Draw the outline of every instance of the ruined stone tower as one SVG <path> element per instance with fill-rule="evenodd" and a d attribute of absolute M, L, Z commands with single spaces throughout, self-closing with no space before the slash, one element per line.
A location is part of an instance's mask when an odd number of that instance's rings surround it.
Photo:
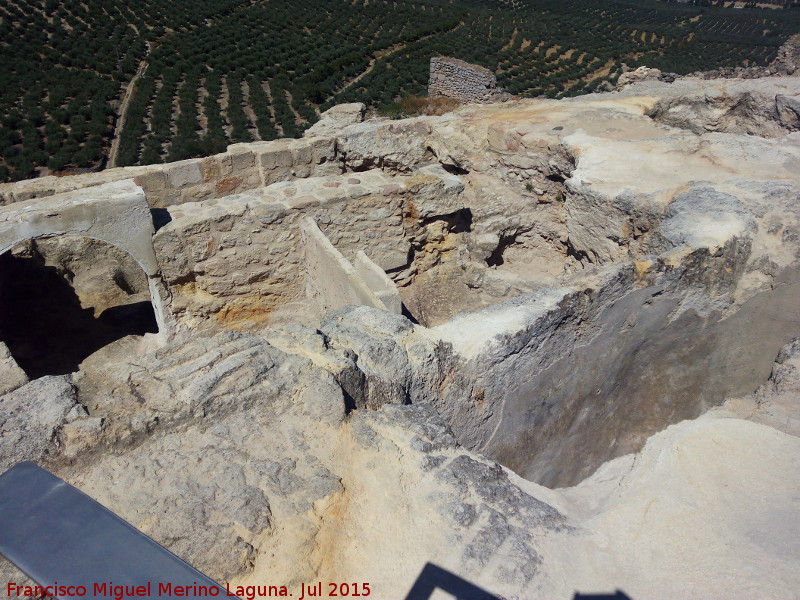
<path fill-rule="evenodd" d="M 430 71 L 428 93 L 429 97 L 442 96 L 455 99 L 461 102 L 488 103 L 508 100 L 510 95 L 497 85 L 496 76 L 489 70 L 478 65 L 474 65 L 455 58 L 445 57 L 432 57 L 430 63 Z"/>

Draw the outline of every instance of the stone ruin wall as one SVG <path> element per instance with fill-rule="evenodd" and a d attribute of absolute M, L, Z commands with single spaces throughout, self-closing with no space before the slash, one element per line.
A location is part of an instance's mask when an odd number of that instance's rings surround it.
<path fill-rule="evenodd" d="M 359 155 L 362 145 L 374 142 L 371 130 L 350 140 L 330 135 L 230 145 L 224 154 L 166 164 L 119 168 L 70 177 L 47 177 L 0 185 L 0 206 L 10 210 L 16 204 L 88 191 L 105 189 L 109 184 L 130 180 L 141 186 L 150 209 L 163 209 L 163 214 L 153 215 L 158 230 L 152 240 L 170 300 L 170 310 L 182 328 L 216 324 L 235 327 L 270 321 L 284 304 L 305 301 L 303 253 L 298 223 L 309 215 L 346 259 L 354 262 L 360 249 L 383 270 L 391 272 L 396 280 L 433 266 L 435 251 L 425 252 L 426 226 L 463 208 L 463 183 L 436 164 L 420 168 L 384 160 L 380 169 Z M 399 149 L 418 125 L 381 127 L 380 138 Z M 416 260 L 411 238 L 421 245 Z M 422 152 L 422 139 L 415 139 L 415 150 Z M 391 171 L 405 174 L 401 177 L 391 176 Z"/>
<path fill-rule="evenodd" d="M 775 76 L 791 76 L 800 70 L 800 34 L 794 34 L 779 48 L 774 60 L 768 66 L 736 66 L 722 67 L 681 75 L 674 73 L 664 73 L 657 69 L 642 66 L 634 70 L 624 71 L 629 68 L 623 64 L 623 75 L 618 79 L 617 89 L 622 89 L 626 85 L 642 80 L 657 80 L 671 83 L 677 79 L 686 78 L 697 78 L 706 80 L 723 79 L 757 79 Z"/>
<path fill-rule="evenodd" d="M 426 199 L 437 198 L 436 212 L 451 213 L 463 208 L 462 185 L 454 186 L 454 177 L 436 164 L 404 177 L 392 177 L 377 169 L 322 179 L 313 178 L 281 183 L 246 194 L 239 194 L 169 208 L 171 221 L 156 233 L 153 241 L 165 281 L 173 296 L 172 310 L 180 324 L 194 329 L 217 325 L 239 327 L 272 320 L 277 310 L 290 303 L 306 301 L 305 268 L 300 229 L 300 222 L 309 216 L 347 260 L 353 261 L 361 249 L 381 269 L 398 274 L 410 269 L 423 270 L 427 265 L 415 264 L 411 241 L 424 236 L 422 219 L 408 217 L 412 211 L 425 211 Z M 442 191 L 449 183 L 450 189 L 442 203 Z"/>
<path fill-rule="evenodd" d="M 0 206 L 132 178 L 144 189 L 150 208 L 163 208 L 179 204 L 218 198 L 291 179 L 338 174 L 343 169 L 335 160 L 336 153 L 334 136 L 300 139 L 289 139 L 230 145 L 226 152 L 211 156 L 164 164 L 116 168 L 94 173 L 65 177 L 51 176 L 0 185 Z"/>
<path fill-rule="evenodd" d="M 673 367 L 701 373 L 686 391 L 687 419 L 699 409 L 695 402 L 711 355 L 720 367 L 717 372 L 750 374 L 725 356 L 718 358 L 698 342 L 698 351 L 683 360 L 661 364 L 658 357 L 637 350 L 641 340 L 662 339 L 667 346 L 688 331 L 714 348 L 732 348 L 732 336 L 740 335 L 742 321 L 727 317 L 723 326 L 687 319 L 676 323 L 668 315 L 695 284 L 702 290 L 708 279 L 729 286 L 740 277 L 749 248 L 733 242 L 717 256 L 700 247 L 683 263 L 673 255 L 628 265 L 630 248 L 655 252 L 641 231 L 656 231 L 661 215 L 644 211 L 636 214 L 644 222 L 653 220 L 639 232 L 628 225 L 630 195 L 620 195 L 618 205 L 581 182 L 567 189 L 571 197 L 548 199 L 549 191 L 528 190 L 524 183 L 572 178 L 573 162 L 565 138 L 563 114 L 546 123 L 493 123 L 487 127 L 486 142 L 498 157 L 491 169 L 502 177 L 484 181 L 495 188 L 498 183 L 516 184 L 525 197 L 512 193 L 502 199 L 508 210 L 503 219 L 475 204 L 471 239 L 494 238 L 486 251 L 491 252 L 536 191 L 537 205 L 547 210 L 567 202 L 566 236 L 578 252 L 593 257 L 596 264 L 621 263 L 618 271 L 579 289 L 553 288 L 536 296 L 531 310 L 511 304 L 495 309 L 497 321 L 511 323 L 506 337 L 475 355 L 483 340 L 464 339 L 471 331 L 480 331 L 491 312 L 462 316 L 434 333 L 474 357 L 469 370 L 475 379 L 468 384 L 442 388 L 442 412 L 461 432 L 462 441 L 492 456 L 499 456 L 519 472 L 556 484 L 542 464 L 516 464 L 534 443 L 546 448 L 545 458 L 555 464 L 561 447 L 552 437 L 526 437 L 540 422 L 527 422 L 519 416 L 501 421 L 502 415 L 519 415 L 538 388 L 552 390 L 552 414 L 566 414 L 574 408 L 573 423 L 582 422 L 582 406 L 573 399 L 594 398 L 601 375 L 605 382 L 625 381 L 631 399 L 648 397 L 644 392 Z M 437 134 L 425 120 L 363 125 L 340 136 L 233 146 L 218 156 L 143 169 L 138 178 L 154 195 L 161 189 L 147 178 L 158 174 L 169 183 L 171 221 L 154 235 L 156 254 L 173 297 L 172 310 L 189 330 L 214 320 L 227 327 L 257 323 L 282 305 L 304 298 L 299 222 L 309 216 L 347 259 L 363 248 L 373 261 L 396 276 L 399 272 L 422 271 L 418 240 L 425 222 L 456 214 L 466 200 L 440 192 L 460 180 L 439 166 L 422 166 L 430 161 L 431 148 L 443 148 Z M 629 349 L 620 338 L 601 337 L 602 346 L 622 349 L 623 359 L 593 347 L 577 362 L 584 368 L 573 377 L 575 360 L 569 349 L 585 345 L 575 343 L 583 319 L 593 319 L 603 310 L 609 332 L 624 332 L 625 340 L 634 340 Z M 231 175 L 252 188 L 238 193 L 219 193 L 217 186 Z M 597 451 L 597 462 L 607 458 L 608 441 L 588 436 L 587 456 Z M 751 355 L 736 354 L 742 364 L 754 364 L 756 351 L 770 362 L 774 338 L 765 352 L 753 347 Z M 609 377 L 609 363 L 636 366 L 632 376 Z M 542 364 L 553 370 L 512 388 L 517 373 L 541 372 Z M 329 171 L 338 175 L 278 182 L 257 190 L 271 178 L 306 177 Z M 649 312 L 632 335 L 622 317 Z M 752 314 L 787 313 L 786 306 L 760 305 Z M 447 247 L 455 254 L 463 244 L 442 241 L 430 255 L 437 256 Z M 465 388 L 475 393 L 473 410 L 462 403 Z M 179 203 L 193 199 L 188 189 L 207 194 L 205 201 Z M 375 166 L 389 166 L 389 170 L 411 174 L 393 178 Z M 505 230 L 489 230 L 487 224 L 502 219 Z M 510 349 L 511 361 L 497 359 L 499 349 Z M 531 350 L 519 351 L 521 337 L 531 341 Z M 622 439 L 622 432 L 605 430 L 609 439 Z M 553 341 L 540 352 L 538 348 L 543 337 Z M 715 382 L 715 392 L 735 377 Z M 523 336 L 518 335 L 520 323 L 530 324 Z M 503 426 L 500 444 L 491 436 Z M 608 390 L 604 398 L 617 396 L 618 389 Z M 623 142 L 603 139 L 603 147 Z M 131 169 L 114 170 L 131 177 Z M 565 394 L 563 381 L 573 378 Z M 589 328 L 587 343 L 597 330 Z"/>
<path fill-rule="evenodd" d="M 447 57 L 432 57 L 430 63 L 430 75 L 428 91 L 429 97 L 442 96 L 455 99 L 462 102 L 471 102 L 484 103 L 500 101 L 507 99 L 509 95 L 498 87 L 495 75 L 488 69 L 456 59 Z"/>

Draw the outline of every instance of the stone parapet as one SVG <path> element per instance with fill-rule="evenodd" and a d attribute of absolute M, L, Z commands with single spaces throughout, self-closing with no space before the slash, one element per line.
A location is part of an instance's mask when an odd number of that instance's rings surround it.
<path fill-rule="evenodd" d="M 126 179 L 134 179 L 144 189 L 150 208 L 163 208 L 187 202 L 219 198 L 291 179 L 342 173 L 342 168 L 336 160 L 335 137 L 312 137 L 301 139 L 283 139 L 265 142 L 234 144 L 228 147 L 226 152 L 211 156 L 164 164 L 116 168 L 94 173 L 64 177 L 51 176 L 0 185 L 0 205 L 4 205 L 100 185 Z"/>

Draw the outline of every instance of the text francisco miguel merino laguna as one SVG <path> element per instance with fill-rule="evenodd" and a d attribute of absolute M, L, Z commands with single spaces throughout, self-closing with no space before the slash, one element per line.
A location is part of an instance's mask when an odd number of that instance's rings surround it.
<path fill-rule="evenodd" d="M 173 598 L 180 597 L 193 598 L 202 597 L 239 598 L 243 600 L 252 600 L 265 597 L 295 597 L 284 585 L 262 585 L 236 586 L 226 583 L 225 588 L 214 585 L 200 585 L 195 582 L 190 585 L 180 585 L 162 582 L 150 582 L 140 585 L 116 585 L 112 582 L 95 583 L 91 585 L 91 593 L 85 585 L 61 585 L 57 582 L 48 586 L 32 585 L 19 585 L 10 581 L 6 587 L 6 592 L 9 597 L 37 597 L 52 596 L 60 598 L 81 597 L 103 597 L 118 600 L 126 600 L 130 598 L 152 598 L 156 597 Z M 345 597 L 368 597 L 371 592 L 369 583 L 328 583 L 316 582 L 310 584 L 302 583 L 298 600 L 322 597 L 324 587 L 328 588 L 326 597 L 334 596 Z"/>

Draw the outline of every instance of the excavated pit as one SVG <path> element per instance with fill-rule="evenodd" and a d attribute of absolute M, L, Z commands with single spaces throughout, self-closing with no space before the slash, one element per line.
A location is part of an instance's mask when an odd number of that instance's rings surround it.
<path fill-rule="evenodd" d="M 465 447 L 485 454 L 529 480 L 553 488 L 575 486 L 608 460 L 639 451 L 650 436 L 683 419 L 694 419 L 728 398 L 751 394 L 768 379 L 776 354 L 800 322 L 800 271 L 793 268 L 771 270 L 772 286 L 731 307 L 740 280 L 757 272 L 748 225 L 719 248 L 697 250 L 675 264 L 668 264 L 651 253 L 662 244 L 658 214 L 617 256 L 603 258 L 605 240 L 576 251 L 565 231 L 570 211 L 589 223 L 607 218 L 608 206 L 581 198 L 561 182 L 551 182 L 550 202 L 538 204 L 531 223 L 521 228 L 513 223 L 498 234 L 482 234 L 480 216 L 467 229 L 453 219 L 431 220 L 417 250 L 421 272 L 395 273 L 405 308 L 416 322 L 452 345 L 453 361 L 443 367 L 443 382 L 427 393 Z M 529 315 L 530 309 L 549 297 L 558 298 L 543 314 Z M 472 329 L 485 332 L 465 346 L 457 341 Z M 772 236 L 786 237 L 772 222 Z M 689 194 L 709 194 L 703 187 Z"/>
<path fill-rule="evenodd" d="M 131 257 L 111 246 L 94 240 L 66 236 L 22 243 L 0 256 L 0 340 L 6 344 L 17 363 L 31 379 L 49 375 L 67 374 L 78 371 L 82 361 L 98 350 L 126 336 L 140 336 L 158 331 L 144 273 Z"/>
<path fill-rule="evenodd" d="M 720 257 L 703 257 L 694 268 L 679 275 L 696 282 L 658 281 L 635 283 L 635 271 L 623 265 L 590 282 L 571 281 L 575 289 L 546 288 L 477 312 L 459 315 L 432 331 L 453 345 L 454 355 L 435 403 L 463 445 L 496 460 L 527 479 L 549 487 L 566 487 L 578 484 L 609 459 L 639 451 L 650 436 L 683 419 L 693 419 L 729 398 L 750 395 L 767 380 L 779 348 L 794 336 L 800 319 L 800 270 L 791 267 L 776 275 L 774 289 L 755 294 L 740 306 L 726 313 L 711 293 L 697 285 L 696 279 L 716 273 L 720 278 L 740 270 L 747 248 L 730 248 Z"/>

